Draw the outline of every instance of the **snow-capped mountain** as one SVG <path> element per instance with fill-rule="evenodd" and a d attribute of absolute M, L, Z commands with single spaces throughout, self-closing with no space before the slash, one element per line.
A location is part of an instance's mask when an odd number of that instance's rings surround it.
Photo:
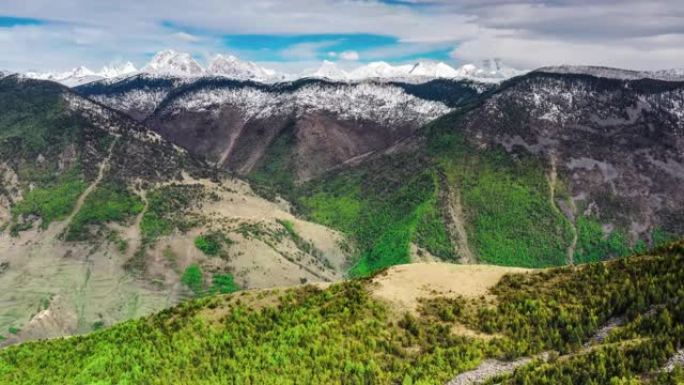
<path fill-rule="evenodd" d="M 303 72 L 299 75 L 288 75 L 265 68 L 254 62 L 241 60 L 235 56 L 219 54 L 213 57 L 205 68 L 188 53 L 168 49 L 159 52 L 139 71 L 148 75 L 182 78 L 197 78 L 205 76 L 223 77 L 240 80 L 248 80 L 267 83 L 310 77 L 341 81 L 361 81 L 369 79 L 387 81 L 422 82 L 433 79 L 460 79 L 464 78 L 487 82 L 496 82 L 523 73 L 503 66 L 498 60 L 486 61 L 481 68 L 469 63 L 456 69 L 443 62 L 422 61 L 412 64 L 394 65 L 381 61 L 369 63 L 350 71 L 343 70 L 334 62 L 325 60 L 318 69 Z M 139 72 L 133 63 L 128 62 L 118 65 L 105 67 L 97 73 L 83 66 L 64 72 L 50 72 L 46 73 L 28 72 L 23 75 L 32 78 L 55 81 L 71 87 L 99 80 L 117 78 Z"/>
<path fill-rule="evenodd" d="M 204 75 L 205 71 L 199 63 L 193 59 L 189 53 L 178 52 L 171 49 L 167 49 L 157 53 L 146 66 L 142 68 L 142 72 L 160 75 L 176 76 L 183 77 L 198 77 Z"/>
<path fill-rule="evenodd" d="M 437 63 L 431 62 L 417 62 L 409 72 L 409 75 L 422 77 L 445 78 L 454 78 L 459 77 L 462 75 L 452 67 L 442 62 Z"/>
<path fill-rule="evenodd" d="M 242 61 L 233 55 L 225 56 L 219 54 L 212 59 L 206 71 L 207 75 L 220 76 L 243 80 L 266 81 L 279 79 L 278 75 L 275 71 L 264 68 L 251 61 Z"/>
<path fill-rule="evenodd" d="M 242 60 L 232 55 L 215 55 L 205 68 L 188 53 L 168 49 L 159 52 L 141 69 L 141 73 L 157 76 L 195 79 L 204 76 L 224 77 L 241 80 L 248 80 L 267 83 L 310 77 L 341 81 L 361 81 L 370 79 L 384 81 L 397 81 L 418 83 L 434 79 L 470 79 L 482 82 L 496 82 L 524 73 L 504 66 L 497 60 L 485 61 L 481 68 L 469 63 L 456 69 L 446 63 L 430 61 L 420 61 L 414 64 L 394 65 L 381 61 L 368 63 L 350 71 L 345 71 L 332 61 L 324 61 L 319 68 L 291 76 L 265 68 L 256 63 Z M 56 81 L 71 87 L 103 79 L 111 79 L 133 74 L 139 72 L 130 61 L 116 66 L 108 66 L 96 73 L 82 66 L 67 72 L 53 72 L 45 73 L 27 72 L 25 76 L 39 79 Z"/>
<path fill-rule="evenodd" d="M 455 68 L 443 62 L 427 61 L 420 61 L 413 64 L 393 65 L 383 61 L 372 62 L 358 67 L 350 71 L 345 71 L 334 62 L 325 60 L 317 69 L 302 72 L 298 75 L 288 75 L 265 68 L 254 62 L 241 60 L 233 55 L 215 55 L 205 68 L 188 53 L 168 49 L 159 52 L 142 68 L 141 73 L 158 76 L 192 79 L 207 76 L 222 77 L 268 83 L 311 77 L 338 81 L 353 82 L 368 80 L 385 81 L 397 81 L 409 83 L 420 83 L 435 79 L 467 79 L 482 83 L 496 83 L 529 72 L 514 69 L 505 65 L 498 59 L 484 60 L 480 66 L 471 63 Z M 39 79 L 56 81 L 71 87 L 103 79 L 113 79 L 137 73 L 136 67 L 130 62 L 114 66 L 106 66 L 97 73 L 83 66 L 64 72 L 50 72 L 46 73 L 28 72 L 23 76 Z M 599 77 L 624 79 L 629 80 L 645 78 L 665 80 L 684 80 L 684 69 L 653 71 L 635 71 L 604 67 L 586 66 L 554 66 L 541 68 L 535 71 L 551 73 L 565 73 L 588 74 Z"/>
<path fill-rule="evenodd" d="M 78 93 L 135 118 L 195 154 L 220 165 L 244 173 L 255 167 L 265 155 L 269 145 L 280 134 L 295 131 L 302 147 L 297 152 L 299 158 L 297 176 L 304 180 L 352 158 L 383 148 L 398 140 L 408 137 L 425 124 L 445 114 L 463 103 L 477 99 L 487 85 L 466 80 L 445 80 L 433 82 L 413 83 L 382 81 L 354 81 L 332 82 L 327 79 L 304 79 L 300 81 L 277 83 L 239 82 L 219 77 L 206 77 L 198 79 L 181 79 L 140 74 L 111 84 L 99 82 L 77 88 Z M 329 72 L 322 71 L 319 75 L 331 75 L 336 67 L 328 65 Z"/>
<path fill-rule="evenodd" d="M 74 87 L 91 82 L 106 79 L 113 79 L 129 75 L 138 71 L 132 63 L 128 62 L 120 65 L 105 66 L 99 72 L 95 72 L 84 66 L 80 66 L 69 71 L 59 73 L 51 72 L 44 73 L 32 72 L 28 72 L 23 75 L 29 78 L 54 81 L 70 87 Z"/>
<path fill-rule="evenodd" d="M 324 79 L 337 80 L 347 80 L 351 77 L 347 72 L 343 70 L 334 62 L 329 61 L 325 60 L 319 68 L 312 72 L 305 71 L 302 75 L 302 77 L 311 77 Z"/>
<path fill-rule="evenodd" d="M 447 64 L 442 62 L 420 61 L 412 65 L 404 65 L 394 66 L 385 62 L 374 62 L 360 67 L 351 72 L 350 77 L 357 80 L 368 79 L 385 79 L 407 81 L 422 81 L 441 78 L 444 79 L 470 79 L 483 82 L 498 82 L 524 73 L 524 71 L 519 71 L 502 65 L 500 60 L 485 60 L 482 67 L 478 67 L 473 64 L 466 64 L 456 69 Z"/>
<path fill-rule="evenodd" d="M 123 76 L 134 74 L 138 71 L 134 65 L 134 64 L 129 61 L 124 63 L 116 65 L 107 66 L 103 67 L 101 71 L 97 75 L 101 76 L 107 79 L 117 78 Z"/>
<path fill-rule="evenodd" d="M 385 79 L 403 77 L 407 76 L 413 66 L 408 65 L 400 66 L 393 66 L 388 63 L 381 61 L 376 62 L 372 62 L 366 65 L 357 68 L 350 73 L 351 78 L 356 79 Z"/>
<path fill-rule="evenodd" d="M 564 74 L 577 74 L 590 75 L 602 78 L 628 80 L 636 80 L 644 78 L 671 81 L 684 81 L 684 69 L 676 69 L 653 71 L 642 71 L 628 70 L 610 67 L 594 66 L 582 66 L 562 65 L 560 66 L 548 66 L 537 69 L 536 72 Z"/>

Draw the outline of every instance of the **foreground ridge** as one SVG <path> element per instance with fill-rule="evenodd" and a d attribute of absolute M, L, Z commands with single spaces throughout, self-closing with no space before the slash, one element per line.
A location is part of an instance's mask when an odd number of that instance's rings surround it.
<path fill-rule="evenodd" d="M 453 292 L 434 292 L 419 299 L 418 313 L 403 312 L 372 294 L 378 280 L 392 280 L 394 267 L 370 279 L 348 281 L 325 288 L 310 285 L 289 289 L 245 292 L 226 296 L 214 296 L 191 301 L 149 317 L 123 323 L 87 336 L 27 343 L 0 351 L 0 383 L 22 384 L 106 381 L 116 383 L 245 383 L 250 384 L 303 383 L 442 384 L 481 365 L 484 359 L 515 360 L 505 367 L 519 366 L 514 372 L 488 380 L 484 383 L 542 383 L 613 383 L 622 379 L 637 383 L 647 377 L 654 383 L 673 383 L 682 370 L 660 371 L 684 343 L 684 308 L 678 299 L 684 289 L 684 242 L 679 242 L 645 255 L 601 263 L 504 275 L 483 297 L 458 296 L 458 282 L 454 282 Z M 604 340 L 592 337 L 602 326 L 618 315 L 625 318 L 625 324 L 613 328 Z M 547 361 L 523 359 L 548 351 Z"/>

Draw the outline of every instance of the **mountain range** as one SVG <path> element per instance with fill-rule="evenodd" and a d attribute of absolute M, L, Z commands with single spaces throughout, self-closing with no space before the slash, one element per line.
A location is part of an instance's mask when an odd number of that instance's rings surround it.
<path fill-rule="evenodd" d="M 478 79 L 482 81 L 495 82 L 523 73 L 504 66 L 497 60 L 485 61 L 481 69 L 469 63 L 456 69 L 442 62 L 433 62 L 423 61 L 408 65 L 393 66 L 385 62 L 373 62 L 359 67 L 351 71 L 342 70 L 335 62 L 324 61 L 320 67 L 297 74 L 286 74 L 265 68 L 253 62 L 241 60 L 233 55 L 215 55 L 204 69 L 190 54 L 168 49 L 159 52 L 144 66 L 138 71 L 132 63 L 128 62 L 117 66 L 105 67 L 96 73 L 83 66 L 61 73 L 48 73 L 26 72 L 26 77 L 56 81 L 68 86 L 82 85 L 97 80 L 122 78 L 136 73 L 163 76 L 188 77 L 216 76 L 240 80 L 249 80 L 261 82 L 273 82 L 311 77 L 350 81 L 369 79 L 402 79 L 406 81 L 424 81 L 440 78 Z"/>
<path fill-rule="evenodd" d="M 506 383 L 568 383 L 589 373 L 607 383 L 638 375 L 657 379 L 683 350 L 682 247 L 677 241 L 684 233 L 684 82 L 679 71 L 641 72 L 599 67 L 547 67 L 516 75 L 494 60 L 488 70 L 423 63 L 407 66 L 373 63 L 346 73 L 329 61 L 309 76 L 289 78 L 230 56 L 217 56 L 206 69 L 187 54 L 164 50 L 138 72 L 127 65 L 94 73 L 81 69 L 70 74 L 98 78 L 70 88 L 52 78 L 34 79 L 26 75 L 0 74 L 0 329 L 0 345 L 98 331 L 88 336 L 20 345 L 0 351 L 0 381 L 20 383 L 88 382 L 138 383 L 155 377 L 159 382 L 312 383 L 469 383 L 468 376 Z M 140 370 L 130 369 L 130 362 L 142 362 Z"/>

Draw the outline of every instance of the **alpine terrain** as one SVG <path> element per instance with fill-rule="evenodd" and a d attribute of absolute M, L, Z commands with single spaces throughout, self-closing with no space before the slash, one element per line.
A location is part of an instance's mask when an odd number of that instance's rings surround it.
<path fill-rule="evenodd" d="M 232 55 L 213 55 L 205 64 L 188 53 L 164 49 L 139 69 L 129 62 L 92 71 L 83 66 L 69 72 L 0 72 L 0 384 L 682 384 L 684 377 L 684 75 L 681 70 L 637 71 L 587 66 L 556 66 L 518 72 L 496 59 L 455 68 L 443 62 L 423 60 L 401 65 L 375 61 L 353 67 L 326 60 L 321 67 L 294 74 L 273 70 Z"/>

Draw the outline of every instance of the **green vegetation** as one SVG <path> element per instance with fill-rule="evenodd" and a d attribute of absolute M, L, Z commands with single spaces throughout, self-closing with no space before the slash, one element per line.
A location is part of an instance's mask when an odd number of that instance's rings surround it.
<path fill-rule="evenodd" d="M 218 255 L 222 248 L 220 240 L 212 234 L 204 234 L 196 237 L 194 241 L 195 246 L 205 254 L 212 256 Z"/>
<path fill-rule="evenodd" d="M 196 224 L 194 220 L 186 215 L 184 215 L 193 204 L 202 197 L 204 193 L 201 186 L 170 185 L 162 187 L 151 192 L 147 195 L 148 206 L 142 219 L 140 225 L 143 236 L 146 243 L 153 243 L 158 237 L 171 234 L 176 229 L 183 231 L 187 231 Z"/>
<path fill-rule="evenodd" d="M 447 259 L 452 257 L 450 244 L 442 246 L 448 239 L 444 234 L 444 226 L 431 226 L 435 220 L 437 188 L 436 178 L 431 172 L 420 172 L 412 175 L 413 166 L 404 174 L 399 175 L 380 172 L 377 170 L 391 166 L 392 162 L 410 162 L 410 159 L 385 158 L 367 169 L 349 170 L 322 181 L 317 181 L 303 187 L 303 196 L 299 202 L 304 213 L 314 220 L 342 230 L 351 235 L 360 253 L 360 257 L 350 272 L 351 276 L 367 276 L 376 271 L 388 266 L 409 262 L 409 243 L 419 240 L 427 240 L 428 250 Z"/>
<path fill-rule="evenodd" d="M 355 276 L 365 276 L 390 265 L 408 262 L 410 242 L 414 242 L 434 255 L 446 260 L 457 260 L 455 248 L 447 231 L 446 205 L 455 204 L 446 199 L 449 188 L 456 189 L 461 198 L 470 245 L 481 261 L 495 264 L 534 267 L 555 266 L 565 264 L 566 250 L 572 239 L 571 224 L 554 206 L 551 200 L 546 168 L 542 162 L 532 157 L 514 157 L 498 150 L 480 150 L 471 145 L 447 123 L 437 123 L 429 127 L 427 156 L 416 154 L 397 154 L 377 159 L 356 169 L 346 170 L 309 183 L 296 190 L 298 206 L 304 214 L 313 220 L 344 231 L 352 237 L 358 249 L 359 260 L 350 273 Z"/>
<path fill-rule="evenodd" d="M 212 280 L 212 287 L 209 293 L 216 294 L 227 294 L 235 292 L 240 290 L 240 287 L 234 281 L 234 277 L 230 274 L 214 274 Z"/>
<path fill-rule="evenodd" d="M 202 234 L 196 237 L 194 241 L 194 245 L 206 255 L 211 256 L 223 256 L 225 253 L 224 247 L 233 243 L 233 241 L 222 233 L 213 231 L 206 233 Z"/>
<path fill-rule="evenodd" d="M 415 240 L 417 244 L 423 247 L 433 255 L 437 256 L 447 261 L 455 261 L 457 257 L 453 244 L 446 230 L 446 225 L 444 218 L 446 208 L 440 207 L 437 198 L 437 189 L 434 195 L 421 207 L 422 211 L 420 216 L 420 220 L 416 229 Z"/>
<path fill-rule="evenodd" d="M 294 167 L 292 151 L 293 151 L 295 138 L 294 133 L 294 128 L 292 127 L 283 131 L 274 141 L 270 146 L 255 171 L 250 174 L 249 178 L 252 182 L 258 193 L 270 199 L 274 199 L 277 193 L 279 193 L 287 196 L 295 187 L 294 176 L 291 171 Z"/>
<path fill-rule="evenodd" d="M 124 223 L 142 211 L 144 206 L 140 198 L 136 195 L 128 191 L 122 184 L 114 183 L 105 183 L 97 187 L 86 199 L 83 205 L 70 224 L 66 234 L 66 240 L 71 241 L 88 239 L 92 235 L 90 227 L 100 227 L 107 222 L 113 222 Z"/>
<path fill-rule="evenodd" d="M 12 334 L 16 335 L 20 333 L 21 331 L 22 330 L 18 328 L 13 326 L 10 326 L 8 330 L 9 333 Z"/>
<path fill-rule="evenodd" d="M 96 321 L 92 324 L 92 330 L 95 331 L 99 330 L 104 328 L 105 324 L 104 325 L 104 321 L 100 320 Z"/>
<path fill-rule="evenodd" d="M 0 118 L 0 158 L 9 159 L 15 164 L 30 159 L 30 163 L 35 163 L 36 156 L 41 155 L 48 161 L 55 155 L 59 153 L 68 145 L 76 142 L 81 129 L 79 121 L 65 111 L 61 97 L 62 90 L 60 86 L 48 83 L 33 82 L 29 85 L 10 78 L 0 79 L 0 103 L 3 107 L 3 112 Z M 50 167 L 49 163 L 42 166 L 33 166 L 34 170 L 41 167 Z"/>
<path fill-rule="evenodd" d="M 578 235 L 578 239 L 575 257 L 576 263 L 595 262 L 611 257 L 619 257 L 629 255 L 632 251 L 627 242 L 627 235 L 620 230 L 615 230 L 608 234 L 604 234 L 603 228 L 600 222 L 595 218 L 581 216 L 577 218 L 576 225 Z"/>
<path fill-rule="evenodd" d="M 252 293 L 204 297 L 140 320 L 131 320 L 85 336 L 26 343 L 0 350 L 0 383 L 24 384 L 99 383 L 208 383 L 273 384 L 315 383 L 334 384 L 443 384 L 459 373 L 473 369 L 485 358 L 508 359 L 552 351 L 548 361 L 537 360 L 511 374 L 489 381 L 493 384 L 630 384 L 634 383 L 675 384 L 682 376 L 680 369 L 668 374 L 657 372 L 674 353 L 684 345 L 684 304 L 678 300 L 684 293 L 684 242 L 660 249 L 655 255 L 629 258 L 605 263 L 506 276 L 492 289 L 493 299 L 435 298 L 423 300 L 419 314 L 396 317 L 392 311 L 371 296 L 367 280 L 351 280 L 323 290 L 309 285 L 276 294 Z M 612 330 L 603 342 L 591 338 L 606 322 L 620 316 L 626 323 Z M 462 336 L 452 332 L 456 324 L 493 336 L 486 339 Z M 191 286 L 201 282 L 201 269 L 192 273 Z"/>
<path fill-rule="evenodd" d="M 441 118 L 424 128 L 426 144 L 423 148 L 373 157 L 358 166 L 334 171 L 300 185 L 296 184 L 292 148 L 292 132 L 283 133 L 268 150 L 264 159 L 250 177 L 257 191 L 269 198 L 279 194 L 293 202 L 298 211 L 309 219 L 340 230 L 348 235 L 353 245 L 357 262 L 348 273 L 352 276 L 366 276 L 385 267 L 409 261 L 410 244 L 414 243 L 443 260 L 458 260 L 455 244 L 454 234 L 450 234 L 454 219 L 464 223 L 469 247 L 479 261 L 493 264 L 528 267 L 547 267 L 563 265 L 567 262 L 568 250 L 573 242 L 573 225 L 557 206 L 558 201 L 569 198 L 561 174 L 551 182 L 549 163 L 541 157 L 524 152 L 509 152 L 500 147 L 471 143 L 459 129 L 465 112 L 458 112 Z M 603 220 L 617 224 L 609 236 L 604 237 L 598 218 L 580 217 L 577 224 L 578 242 L 575 262 L 596 261 L 647 249 L 644 238 L 632 245 L 619 214 L 630 210 L 617 196 L 608 195 L 601 198 L 600 205 L 605 211 Z M 460 203 L 464 217 L 455 219 L 448 215 L 448 206 Z M 673 238 L 663 236 L 660 241 L 654 234 L 652 246 Z"/>
<path fill-rule="evenodd" d="M 454 123 L 439 122 L 429 126 L 427 130 L 429 151 L 437 160 L 438 165 L 446 175 L 448 183 L 459 190 L 466 217 L 469 240 L 481 261 L 495 264 L 530 267 L 541 267 L 565 264 L 566 247 L 571 243 L 571 224 L 554 206 L 550 198 L 550 189 L 545 165 L 539 160 L 529 155 L 512 156 L 499 149 L 480 150 L 470 143 L 451 125 L 458 123 L 458 116 Z"/>
<path fill-rule="evenodd" d="M 78 171 L 74 169 L 60 177 L 53 183 L 48 184 L 42 187 L 37 187 L 29 191 L 25 194 L 24 199 L 16 204 L 12 207 L 13 223 L 10 231 L 15 234 L 22 229 L 26 229 L 27 225 L 23 225 L 30 215 L 36 216 L 41 218 L 41 227 L 44 229 L 48 227 L 51 222 L 64 219 L 73 210 L 78 199 L 85 189 L 86 185 Z"/>
<path fill-rule="evenodd" d="M 181 278 L 181 282 L 185 285 L 192 290 L 195 295 L 199 295 L 203 293 L 204 289 L 204 284 L 203 273 L 200 266 L 196 264 L 192 264 L 187 266 Z"/>
<path fill-rule="evenodd" d="M 189 288 L 197 296 L 201 296 L 209 294 L 229 294 L 240 290 L 240 288 L 234 281 L 234 277 L 230 274 L 215 274 L 212 276 L 211 285 L 208 289 L 205 289 L 204 274 L 201 268 L 198 264 L 192 264 L 187 266 L 181 278 L 181 282 Z"/>
<path fill-rule="evenodd" d="M 140 225 L 142 240 L 140 247 L 136 251 L 133 258 L 127 262 L 126 267 L 129 271 L 138 272 L 143 270 L 146 262 L 145 258 L 147 249 L 155 244 L 160 237 L 170 235 L 176 230 L 186 232 L 200 223 L 201 217 L 189 212 L 192 207 L 206 195 L 201 185 L 179 185 L 164 186 L 149 192 L 146 197 L 147 205 L 141 220 Z"/>

